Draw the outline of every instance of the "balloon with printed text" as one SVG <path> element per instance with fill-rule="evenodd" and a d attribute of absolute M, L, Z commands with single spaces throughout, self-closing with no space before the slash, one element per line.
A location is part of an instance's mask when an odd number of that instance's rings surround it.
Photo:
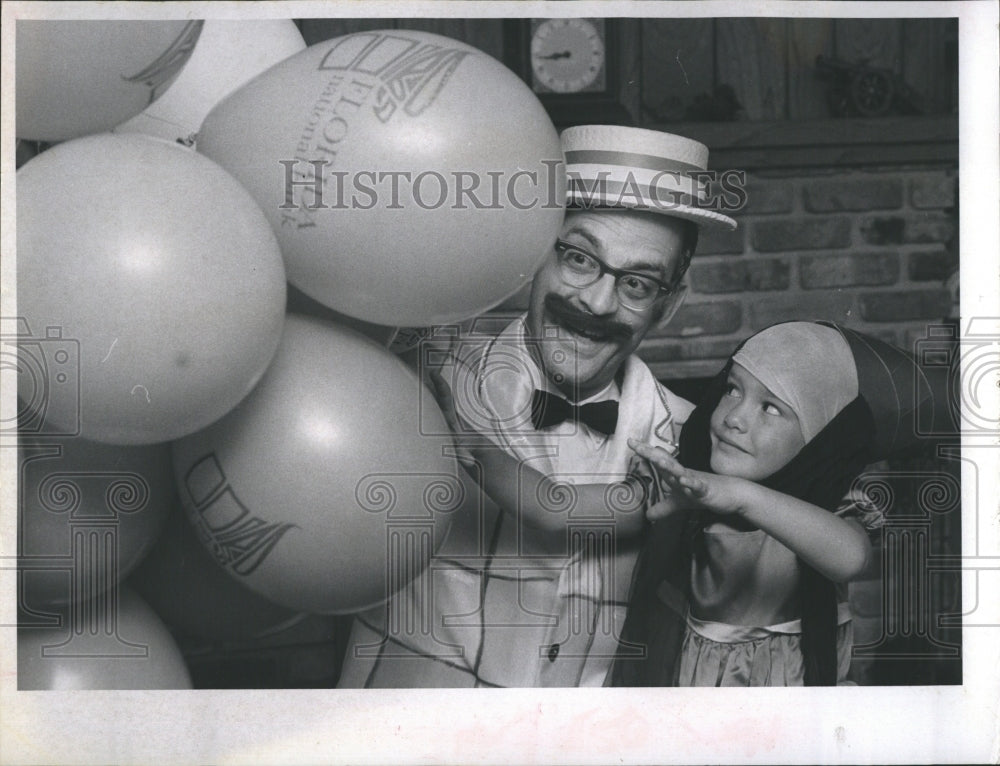
<path fill-rule="evenodd" d="M 231 410 L 259 380 L 276 349 L 284 320 L 285 278 L 281 254 L 270 226 L 251 196 L 222 169 L 194 151 L 159 139 L 137 135 L 101 134 L 59 144 L 27 162 L 17 173 L 17 208 L 19 395 L 49 431 L 115 444 L 147 444 L 168 441 L 202 428 Z"/>
<path fill-rule="evenodd" d="M 261 382 L 239 406 L 215 424 L 173 443 L 174 468 L 182 503 L 202 542 L 231 576 L 269 600 L 292 609 L 322 614 L 350 613 L 378 604 L 423 570 L 457 514 L 474 498 L 448 448 L 452 444 L 443 415 L 415 374 L 391 353 L 354 331 L 313 318 L 289 315 L 278 353 Z"/>
<path fill-rule="evenodd" d="M 298 613 L 269 601 L 230 577 L 201 544 L 193 527 L 178 504 L 167 516 L 165 528 L 148 554 L 130 577 L 129 583 L 176 634 L 215 641 L 244 641 L 269 634 L 295 622 L 301 617 Z"/>
<path fill-rule="evenodd" d="M 197 149 L 229 170 L 251 191 L 272 223 L 282 247 L 290 282 L 313 298 L 339 312 L 381 325 L 425 326 L 469 318 L 502 301 L 530 280 L 558 234 L 565 206 L 565 171 L 558 135 L 541 103 L 521 79 L 486 53 L 453 39 L 421 31 L 394 30 L 357 33 L 316 44 L 275 66 L 222 101 L 203 121 Z"/>
<path fill-rule="evenodd" d="M 162 20 L 17 20 L 16 83 L 17 87 L 16 136 L 23 139 L 58 141 L 108 130 L 139 113 L 164 93 L 179 74 L 195 48 L 203 21 Z"/>

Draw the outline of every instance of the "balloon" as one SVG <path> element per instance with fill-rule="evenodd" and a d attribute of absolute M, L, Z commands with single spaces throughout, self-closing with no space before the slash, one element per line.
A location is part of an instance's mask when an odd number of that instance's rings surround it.
<path fill-rule="evenodd" d="M 108 588 L 133 570 L 155 541 L 176 498 L 168 445 L 125 447 L 100 444 L 76 438 L 31 437 L 22 435 L 19 446 L 19 566 L 23 588 L 23 606 L 30 611 L 41 606 L 91 598 Z"/>
<path fill-rule="evenodd" d="M 281 243 L 291 284 L 336 311 L 377 324 L 415 326 L 446 323 L 478 314 L 514 293 L 531 278 L 557 236 L 564 214 L 565 172 L 558 136 L 542 105 L 522 80 L 494 59 L 462 42 L 424 32 L 398 30 L 357 33 L 314 45 L 275 66 L 225 99 L 204 119 L 197 149 L 233 173 L 260 202 Z"/>
<path fill-rule="evenodd" d="M 415 374 L 393 355 L 353 331 L 315 319 L 290 315 L 275 360 L 255 390 L 232 412 L 208 428 L 173 443 L 174 468 L 182 502 L 202 541 L 231 575 L 264 597 L 293 609 L 322 614 L 349 613 L 378 604 L 426 565 L 432 551 L 442 541 L 453 515 L 467 499 L 455 460 L 442 452 L 450 442 L 444 418 L 432 400 L 420 398 L 424 391 Z"/>
<path fill-rule="evenodd" d="M 175 633 L 218 641 L 249 640 L 281 629 L 299 620 L 300 614 L 266 600 L 229 576 L 200 543 L 194 529 L 179 507 L 168 515 L 165 528 L 150 552 L 130 577 L 129 583 L 146 601 Z"/>
<path fill-rule="evenodd" d="M 180 73 L 196 44 L 203 21 L 18 20 L 16 32 L 16 134 L 19 138 L 58 141 L 107 130 L 139 113 L 159 97 Z"/>
<path fill-rule="evenodd" d="M 209 111 L 226 96 L 274 64 L 304 49 L 305 43 L 295 23 L 288 19 L 258 20 L 238 20 L 212 19 L 204 22 L 204 27 L 189 61 L 168 91 L 142 112 L 115 128 L 116 132 L 136 132 L 181 142 L 190 145 Z"/>
<path fill-rule="evenodd" d="M 64 432 L 107 443 L 138 444 L 170 440 L 204 427 L 234 407 L 253 387 L 274 354 L 284 319 L 285 282 L 280 250 L 263 214 L 243 188 L 218 166 L 188 149 L 145 136 L 105 134 L 57 145 L 27 163 L 17 174 L 18 308 L 29 336 L 18 340 L 26 371 L 19 376 L 19 392 L 24 402 L 38 401 L 40 416 Z"/>
<path fill-rule="evenodd" d="M 18 628 L 18 690 L 66 690 L 191 689 L 191 679 L 179 649 L 164 625 L 152 610 L 127 588 L 118 590 L 107 611 L 85 610 L 64 610 L 62 628 Z"/>

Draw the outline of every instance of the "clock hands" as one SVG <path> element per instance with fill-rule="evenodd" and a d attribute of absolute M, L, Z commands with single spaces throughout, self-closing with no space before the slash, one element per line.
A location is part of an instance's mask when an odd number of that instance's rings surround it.
<path fill-rule="evenodd" d="M 556 19 L 542 19 L 533 29 L 529 48 L 532 86 L 537 92 L 576 93 L 604 89 L 603 75 L 606 55 L 604 40 L 603 19 L 599 22 L 586 19 Z"/>

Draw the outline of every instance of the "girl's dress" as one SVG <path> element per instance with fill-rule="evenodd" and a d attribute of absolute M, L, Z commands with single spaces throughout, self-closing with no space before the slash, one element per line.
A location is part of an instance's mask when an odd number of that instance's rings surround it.
<path fill-rule="evenodd" d="M 798 608 L 800 569 L 796 554 L 761 529 L 740 530 L 721 520 L 705 524 L 694 538 L 687 611 L 677 615 L 687 622 L 672 682 L 681 686 L 804 686 L 805 674 L 801 644 L 802 623 Z M 837 684 L 845 684 L 851 660 L 852 632 L 845 587 L 838 589 L 836 624 Z M 881 513 L 858 503 L 850 503 L 840 514 L 856 519 L 868 530 L 881 525 Z M 657 597 L 669 607 L 683 609 L 684 597 L 665 581 L 658 588 Z"/>

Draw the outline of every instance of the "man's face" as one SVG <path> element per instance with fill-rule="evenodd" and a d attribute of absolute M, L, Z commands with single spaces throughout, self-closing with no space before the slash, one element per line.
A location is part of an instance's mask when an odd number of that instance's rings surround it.
<path fill-rule="evenodd" d="M 613 275 L 605 273 L 594 283 L 582 288 L 568 285 L 561 276 L 562 270 L 554 252 L 535 275 L 531 290 L 527 321 L 528 336 L 545 342 L 531 344 L 532 350 L 549 379 L 571 399 L 582 399 L 600 391 L 613 379 L 619 368 L 651 328 L 667 323 L 680 299 L 679 293 L 660 297 L 652 307 L 641 312 L 620 304 Z M 670 283 L 682 253 L 684 223 L 678 219 L 654 213 L 617 210 L 613 211 L 569 211 L 558 239 L 596 257 L 611 267 L 633 271 Z"/>

